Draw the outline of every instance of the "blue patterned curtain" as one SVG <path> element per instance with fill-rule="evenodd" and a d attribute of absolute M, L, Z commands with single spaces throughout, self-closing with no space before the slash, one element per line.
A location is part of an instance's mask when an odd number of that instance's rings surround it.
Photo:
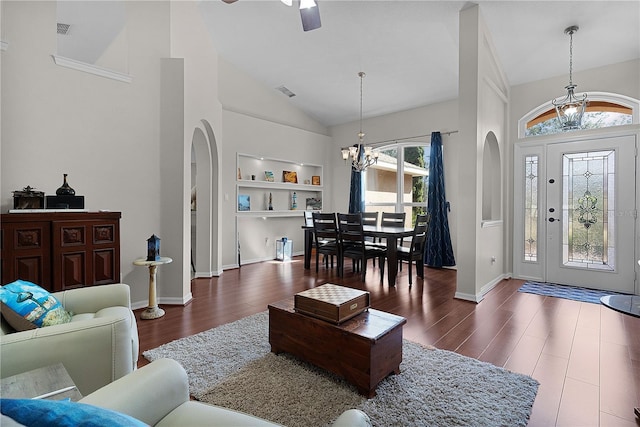
<path fill-rule="evenodd" d="M 433 132 L 431 136 L 431 144 L 428 189 L 428 199 L 427 212 L 431 215 L 426 247 L 424 264 L 432 267 L 455 266 L 455 260 L 452 247 L 448 222 L 448 211 L 449 205 L 446 200 L 442 150 L 442 140 L 440 132 Z"/>
<path fill-rule="evenodd" d="M 349 213 L 355 213 L 364 212 L 364 195 L 362 181 L 362 172 L 355 170 L 352 165 L 351 172 L 351 182 L 350 186 L 349 207 Z M 359 154 L 362 158 L 364 149 L 361 144 L 359 147 Z"/>

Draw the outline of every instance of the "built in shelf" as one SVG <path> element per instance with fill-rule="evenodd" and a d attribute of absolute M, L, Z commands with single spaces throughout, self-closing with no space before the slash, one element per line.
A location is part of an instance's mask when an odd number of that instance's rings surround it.
<path fill-rule="evenodd" d="M 250 187 L 255 188 L 274 189 L 278 189 L 294 191 L 308 191 L 315 192 L 320 191 L 324 188 L 318 185 L 298 184 L 294 183 L 276 182 L 252 180 L 238 180 L 236 184 L 240 187 Z"/>

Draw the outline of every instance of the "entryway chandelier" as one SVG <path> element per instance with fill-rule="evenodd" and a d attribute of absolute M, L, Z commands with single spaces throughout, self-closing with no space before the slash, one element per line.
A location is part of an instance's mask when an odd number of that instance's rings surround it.
<path fill-rule="evenodd" d="M 377 162 L 379 154 L 377 151 L 373 151 L 372 147 L 364 145 L 364 138 L 365 134 L 362 130 L 363 80 L 365 73 L 361 71 L 357 74 L 360 78 L 360 130 L 358 134 L 358 144 L 350 147 L 345 147 L 341 149 L 343 160 L 347 161 L 350 157 L 352 168 L 355 170 L 360 172 Z"/>
<path fill-rule="evenodd" d="M 567 94 L 563 99 L 559 100 L 553 99 L 552 103 L 555 107 L 558 119 L 564 131 L 577 129 L 581 128 L 582 117 L 584 113 L 587 103 L 587 94 L 583 94 L 582 99 L 575 98 L 574 89 L 578 86 L 573 84 L 572 79 L 572 46 L 573 34 L 578 31 L 579 27 L 575 25 L 565 29 L 564 33 L 570 35 L 570 51 L 569 84 L 565 87 Z"/>

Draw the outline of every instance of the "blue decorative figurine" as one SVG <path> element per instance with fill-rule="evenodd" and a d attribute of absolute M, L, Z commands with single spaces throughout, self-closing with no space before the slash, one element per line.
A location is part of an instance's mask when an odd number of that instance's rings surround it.
<path fill-rule="evenodd" d="M 148 244 L 148 250 L 147 261 L 160 261 L 160 238 L 154 234 L 147 240 Z"/>

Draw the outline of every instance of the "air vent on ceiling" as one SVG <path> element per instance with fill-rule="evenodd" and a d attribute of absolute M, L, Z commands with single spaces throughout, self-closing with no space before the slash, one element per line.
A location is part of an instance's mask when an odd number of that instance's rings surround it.
<path fill-rule="evenodd" d="M 67 35 L 69 31 L 70 25 L 71 24 L 57 23 L 57 34 L 63 35 Z"/>
<path fill-rule="evenodd" d="M 290 98 L 296 96 L 296 95 L 283 85 L 276 88 L 276 89 L 282 93 Z"/>

